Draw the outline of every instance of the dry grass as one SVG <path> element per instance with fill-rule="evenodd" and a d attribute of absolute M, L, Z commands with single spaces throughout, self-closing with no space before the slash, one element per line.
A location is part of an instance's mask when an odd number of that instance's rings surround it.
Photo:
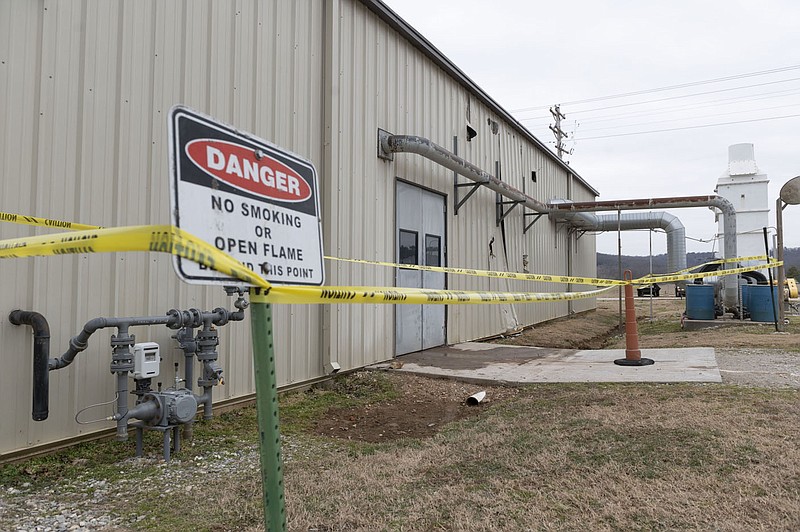
<path fill-rule="evenodd" d="M 520 399 L 495 406 L 480 418 L 451 425 L 431 439 L 402 441 L 386 444 L 344 444 L 304 436 L 300 445 L 307 450 L 286 464 L 287 510 L 290 530 L 664 530 L 668 529 L 789 530 L 800 528 L 800 416 L 797 409 L 798 392 L 695 385 L 544 385 L 527 388 Z M 224 529 L 258 528 L 260 509 L 254 502 L 260 489 L 255 467 L 243 475 L 219 481 L 212 495 L 212 507 L 230 508 L 224 522 L 240 524 Z"/>
<path fill-rule="evenodd" d="M 714 385 L 558 384 L 529 386 L 481 408 L 480 415 L 446 425 L 432 437 L 401 439 L 379 443 L 324 437 L 314 433 L 315 419 L 326 416 L 328 407 L 349 402 L 355 412 L 376 404 L 401 407 L 406 391 L 427 388 L 433 397 L 463 401 L 463 389 L 452 390 L 452 382 L 397 374 L 344 376 L 333 388 L 283 398 L 285 477 L 288 524 L 291 531 L 398 530 L 800 530 L 800 391 Z M 197 441 L 166 466 L 158 458 L 155 444 L 154 458 L 111 465 L 84 460 L 75 476 L 51 480 L 23 496 L 40 500 L 52 498 L 71 507 L 96 507 L 97 512 L 123 516 L 132 529 L 233 531 L 262 529 L 261 487 L 253 408 L 226 414 L 196 428 Z M 62 462 L 69 464 L 74 453 L 23 466 L 40 476 Z M 85 490 L 85 479 L 104 480 L 107 495 L 99 499 Z M 26 476 L 20 471 L 5 478 L 19 487 Z M 0 511 L 0 528 L 13 529 Z M 442 403 L 429 402 L 429 408 L 440 408 Z M 397 420 L 386 413 L 386 424 Z"/>
<path fill-rule="evenodd" d="M 800 530 L 800 391 L 715 385 L 574 384 L 535 385 L 512 390 L 481 410 L 480 415 L 423 432 L 406 431 L 405 424 L 420 420 L 412 408 L 444 410 L 463 400 L 466 390 L 463 384 L 397 374 L 364 373 L 338 378 L 329 388 L 282 397 L 287 514 L 290 531 L 459 530 Z M 140 489 L 131 496 L 131 485 L 109 488 L 118 495 L 92 503 L 115 515 L 147 516 L 133 529 L 233 531 L 262 529 L 261 489 L 254 410 L 245 408 L 196 427 L 197 443 L 163 469 L 154 461 L 116 466 L 117 456 L 105 457 L 107 444 L 80 447 L 81 451 L 0 470 L 0 480 L 16 486 L 33 477 L 44 479 L 26 496 L 70 501 L 88 495 L 71 486 L 70 474 L 109 480 L 133 474 Z M 795 359 L 800 325 L 794 321 L 789 334 L 776 335 L 767 328 L 734 331 L 722 329 L 687 334 L 677 326 L 681 301 L 654 301 L 655 322 L 646 320 L 650 302 L 639 300 L 640 346 L 652 341 L 675 347 L 699 340 L 704 345 L 786 345 L 781 356 Z M 351 430 L 352 441 L 321 436 L 317 420 L 330 417 L 333 408 L 340 418 L 364 425 L 366 410 L 400 426 L 395 433 L 421 436 L 373 443 Z M 539 326 L 529 331 L 529 339 L 554 336 L 553 327 L 594 338 L 596 330 L 583 326 L 592 320 L 607 328 L 617 302 L 609 303 L 608 308 Z M 743 358 L 737 371 L 754 371 L 752 358 Z M 404 401 L 410 396 L 420 400 L 411 405 Z M 163 493 L 164 485 L 180 497 Z M 439 429 L 431 438 L 422 436 Z"/>

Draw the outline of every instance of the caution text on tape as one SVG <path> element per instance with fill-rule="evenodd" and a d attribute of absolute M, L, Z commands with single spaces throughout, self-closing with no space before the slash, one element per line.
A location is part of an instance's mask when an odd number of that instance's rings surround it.
<path fill-rule="evenodd" d="M 0 222 L 6 222 L 27 225 L 38 226 L 58 229 L 79 230 L 99 229 L 102 227 L 65 221 L 37 217 L 4 212 L 0 212 Z"/>
<path fill-rule="evenodd" d="M 444 273 L 482 277 L 497 278 L 528 281 L 536 281 L 554 283 L 599 286 L 609 286 L 626 285 L 627 281 L 576 276 L 565 276 L 549 274 L 525 273 L 507 272 L 465 268 L 445 267 L 395 263 L 380 261 L 374 261 L 326 256 L 325 259 L 336 261 L 359 264 L 373 265 L 396 268 L 412 269 L 423 271 Z"/>
<path fill-rule="evenodd" d="M 581 292 L 541 293 L 524 293 L 436 290 L 395 287 L 391 288 L 342 286 L 338 287 L 273 286 L 267 291 L 252 290 L 250 298 L 252 302 L 271 303 L 320 304 L 363 304 L 367 303 L 382 304 L 497 304 L 549 302 L 575 300 L 595 297 L 615 287 L 609 287 Z"/>
<path fill-rule="evenodd" d="M 101 229 L 96 229 L 12 239 L 0 241 L 0 259 L 8 258 L 113 252 L 144 251 L 169 253 L 187 259 L 236 278 L 247 284 L 268 288 L 272 285 L 232 257 L 204 241 L 176 227 L 167 225 L 151 225 Z"/>

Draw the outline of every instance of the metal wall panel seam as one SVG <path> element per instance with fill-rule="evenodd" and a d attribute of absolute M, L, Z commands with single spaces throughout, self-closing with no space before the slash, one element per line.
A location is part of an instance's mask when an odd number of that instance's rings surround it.
<path fill-rule="evenodd" d="M 337 250 L 338 244 L 335 228 L 334 203 L 337 193 L 339 174 L 338 152 L 339 128 L 338 122 L 339 52 L 339 0 L 326 0 L 324 4 L 322 80 L 324 84 L 321 92 L 323 120 L 323 162 L 320 185 L 322 194 L 323 236 L 325 246 L 330 250 Z M 339 306 L 328 305 L 323 307 L 320 334 L 322 341 L 323 358 L 339 361 L 341 357 L 334 350 L 338 340 L 336 328 Z M 328 280 L 335 286 L 339 283 L 340 266 L 328 264 L 326 272 Z"/>

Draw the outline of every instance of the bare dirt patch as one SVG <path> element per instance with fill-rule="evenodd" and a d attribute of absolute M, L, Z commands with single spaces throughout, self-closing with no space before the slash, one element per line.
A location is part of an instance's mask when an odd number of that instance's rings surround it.
<path fill-rule="evenodd" d="M 541 347 L 568 349 L 603 349 L 608 343 L 610 339 L 618 330 L 618 323 L 616 314 L 604 310 L 597 310 L 552 320 L 526 329 L 518 335 L 495 339 L 493 342 L 510 345 L 525 345 Z"/>
<path fill-rule="evenodd" d="M 800 318 L 793 316 L 787 332 L 776 333 L 771 323 L 753 324 L 749 323 L 739 326 L 726 327 L 722 326 L 687 332 L 681 328 L 681 317 L 685 309 L 685 299 L 653 298 L 652 309 L 648 298 L 637 298 L 635 302 L 637 319 L 639 326 L 639 348 L 713 347 L 723 349 L 748 348 L 779 349 L 800 352 Z M 623 329 L 620 328 L 619 304 L 617 300 L 599 300 L 596 310 L 554 320 L 533 326 L 516 336 L 493 340 L 498 343 L 569 349 L 616 349 L 625 348 L 625 337 L 621 332 L 624 328 L 624 307 L 622 318 Z"/>
<path fill-rule="evenodd" d="M 335 407 L 330 409 L 314 425 L 313 432 L 318 435 L 343 439 L 377 443 L 404 438 L 424 438 L 432 436 L 448 423 L 476 416 L 492 405 L 517 396 L 520 391 L 516 388 L 497 386 L 474 385 L 447 379 L 439 379 L 393 373 L 389 371 L 385 374 L 391 385 L 397 392 L 397 396 L 384 402 L 354 407 Z M 465 404 L 468 396 L 480 391 L 486 391 L 486 397 L 479 405 L 473 406 Z"/>

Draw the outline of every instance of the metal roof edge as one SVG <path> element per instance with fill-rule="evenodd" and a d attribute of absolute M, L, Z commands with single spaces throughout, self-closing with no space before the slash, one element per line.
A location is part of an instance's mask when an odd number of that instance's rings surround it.
<path fill-rule="evenodd" d="M 493 99 L 418 31 L 393 11 L 381 0 L 358 0 L 388 25 L 399 33 L 483 103 L 489 107 L 516 130 L 542 150 L 549 157 L 566 171 L 571 174 L 596 196 L 600 196 L 599 192 L 593 187 L 571 167 L 557 156 L 544 144 Z"/>

